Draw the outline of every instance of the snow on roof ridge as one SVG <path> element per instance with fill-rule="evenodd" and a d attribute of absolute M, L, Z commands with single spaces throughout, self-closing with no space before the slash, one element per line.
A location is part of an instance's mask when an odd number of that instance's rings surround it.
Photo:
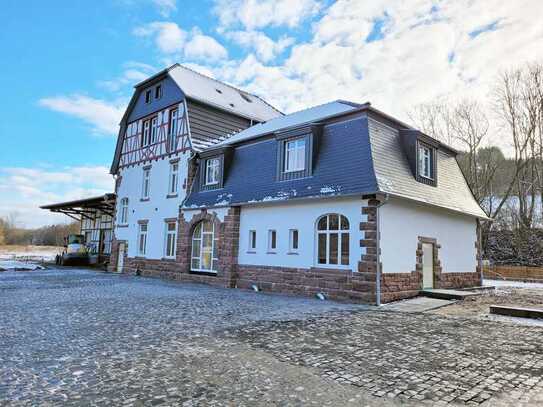
<path fill-rule="evenodd" d="M 182 68 L 191 72 L 199 75 L 207 79 L 211 80 L 220 84 L 228 87 L 240 93 L 243 93 L 254 97 L 258 99 L 270 107 L 274 110 L 284 116 L 284 113 L 279 110 L 262 98 L 260 96 L 239 88 L 230 84 L 204 74 L 186 66 L 176 63 L 166 70 L 172 70 L 177 67 Z"/>

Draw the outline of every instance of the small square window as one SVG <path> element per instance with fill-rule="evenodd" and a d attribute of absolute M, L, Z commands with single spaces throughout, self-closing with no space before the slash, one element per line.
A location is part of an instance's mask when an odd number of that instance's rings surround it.
<path fill-rule="evenodd" d="M 162 96 L 162 89 L 161 85 L 157 85 L 155 88 L 155 99 L 160 99 Z"/>
<path fill-rule="evenodd" d="M 268 252 L 275 252 L 277 247 L 277 234 L 275 230 L 269 230 L 268 233 Z"/>
<path fill-rule="evenodd" d="M 145 96 L 145 102 L 146 104 L 150 104 L 152 99 L 152 92 L 150 89 L 146 91 Z"/>
<path fill-rule="evenodd" d="M 205 185 L 215 185 L 219 183 L 220 165 L 220 159 L 218 158 L 206 159 L 205 174 Z"/>
<path fill-rule="evenodd" d="M 290 229 L 289 234 L 289 251 L 292 252 L 296 252 L 298 251 L 299 243 L 299 234 L 297 229 Z"/>
<path fill-rule="evenodd" d="M 250 230 L 249 233 L 249 250 L 252 251 L 256 250 L 256 244 L 257 246 L 256 237 L 256 231 L 254 230 Z"/>

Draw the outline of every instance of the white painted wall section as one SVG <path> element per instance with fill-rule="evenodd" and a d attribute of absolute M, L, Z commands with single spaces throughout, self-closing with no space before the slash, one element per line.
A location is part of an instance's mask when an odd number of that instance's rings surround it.
<path fill-rule="evenodd" d="M 338 213 L 347 217 L 350 226 L 349 269 L 357 271 L 358 265 L 361 255 L 360 241 L 363 237 L 363 233 L 359 229 L 359 223 L 366 217 L 360 213 L 367 202 L 358 197 L 351 198 L 335 198 L 283 203 L 274 203 L 242 207 L 240 221 L 239 264 L 248 265 L 260 265 L 303 268 L 307 268 L 317 266 L 316 254 L 317 250 L 316 239 L 316 223 L 318 218 L 329 213 Z M 297 229 L 299 233 L 299 245 L 298 254 L 289 254 L 289 229 Z M 268 253 L 268 230 L 277 230 L 277 248 L 275 254 Z M 257 230 L 257 244 L 255 252 L 250 254 L 249 243 L 249 230 Z M 342 266 L 332 266 L 336 269 Z"/>
<path fill-rule="evenodd" d="M 419 236 L 435 238 L 440 245 L 439 254 L 443 272 L 476 272 L 476 221 L 474 217 L 458 214 L 454 212 L 408 201 L 392 198 L 380 210 L 381 242 L 381 259 L 384 273 L 404 273 L 414 271 L 416 263 L 416 253 Z"/>
<path fill-rule="evenodd" d="M 151 162 L 150 183 L 150 199 L 146 201 L 141 201 L 142 194 L 143 164 L 121 169 L 122 180 L 117 193 L 117 202 L 119 203 L 123 197 L 129 197 L 128 226 L 123 228 L 116 224 L 115 232 L 117 240 L 128 240 L 128 257 L 137 257 L 138 221 L 143 220 L 148 220 L 147 242 L 146 258 L 155 259 L 163 259 L 165 252 L 165 236 L 166 228 L 165 219 L 178 217 L 179 207 L 187 192 L 182 188 L 187 175 L 189 152 L 179 153 L 178 197 L 167 199 L 170 168 L 170 157 Z M 116 219 L 118 223 L 120 217 L 119 212 Z M 117 205 L 118 212 L 121 205 Z"/>

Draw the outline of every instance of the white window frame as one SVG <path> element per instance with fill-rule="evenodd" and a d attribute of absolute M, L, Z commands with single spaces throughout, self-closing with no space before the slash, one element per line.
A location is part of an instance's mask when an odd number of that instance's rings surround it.
<path fill-rule="evenodd" d="M 191 239 L 191 271 L 210 273 L 217 273 L 217 270 L 212 267 L 214 263 L 218 265 L 218 253 L 216 258 L 215 255 L 217 251 L 218 240 L 215 229 L 215 224 L 207 219 L 199 223 L 194 229 Z M 204 240 L 205 235 L 211 235 L 211 248 L 206 248 L 206 253 L 211 253 L 211 269 L 206 269 L 202 268 L 202 262 L 204 251 Z M 207 222 L 212 225 L 212 231 L 208 232 L 204 231 L 204 224 Z M 199 244 L 199 256 L 194 256 L 194 246 Z M 193 260 L 198 260 L 199 267 L 193 267 Z M 200 227 L 200 237 L 195 236 L 198 227 Z"/>
<path fill-rule="evenodd" d="M 145 168 L 143 169 L 142 190 L 142 199 L 149 199 L 150 195 L 150 177 L 151 169 L 149 168 Z"/>
<path fill-rule="evenodd" d="M 273 229 L 269 229 L 271 230 L 268 230 L 268 253 L 276 253 L 277 249 L 277 231 Z"/>
<path fill-rule="evenodd" d="M 150 143 L 150 120 L 145 120 L 143 123 L 142 145 L 142 147 L 148 146 Z"/>
<path fill-rule="evenodd" d="M 142 256 L 142 257 L 146 255 L 146 246 L 148 230 L 148 224 L 146 223 L 141 223 L 139 224 L 138 233 L 138 256 Z"/>
<path fill-rule="evenodd" d="M 119 224 L 124 225 L 128 224 L 128 218 L 129 200 L 126 196 L 120 200 L 120 207 Z"/>
<path fill-rule="evenodd" d="M 168 186 L 168 195 L 177 195 L 178 191 L 179 177 L 179 162 L 177 161 L 175 162 L 170 163 L 169 177 Z"/>
<path fill-rule="evenodd" d="M 157 142 L 158 136 L 159 127 L 158 122 L 158 116 L 156 116 L 151 119 L 151 144 L 153 144 Z"/>
<path fill-rule="evenodd" d="M 431 180 L 433 179 L 432 175 L 433 157 L 432 158 L 433 152 L 430 147 L 420 144 L 419 145 L 419 175 L 423 177 Z"/>
<path fill-rule="evenodd" d="M 160 99 L 162 97 L 163 91 L 162 86 L 161 84 L 157 84 L 154 90 L 154 95 L 155 99 Z M 157 95 L 158 92 L 158 97 Z"/>
<path fill-rule="evenodd" d="M 249 235 L 248 250 L 249 252 L 253 252 L 256 251 L 257 247 L 257 235 L 256 230 L 249 230 Z"/>
<path fill-rule="evenodd" d="M 153 94 L 152 89 L 147 89 L 145 93 L 145 102 L 146 104 L 150 104 L 152 102 Z"/>
<path fill-rule="evenodd" d="M 205 186 L 211 185 L 215 185 L 219 184 L 220 170 L 220 158 L 208 158 L 205 163 Z"/>
<path fill-rule="evenodd" d="M 170 144 L 169 148 L 170 152 L 171 152 L 175 151 L 177 142 L 179 119 L 178 115 L 179 111 L 178 109 L 173 109 L 170 114 L 170 122 L 169 126 Z"/>
<path fill-rule="evenodd" d="M 315 251 L 316 255 L 315 263 L 318 267 L 331 268 L 346 269 L 350 267 L 350 258 L 351 250 L 350 246 L 351 242 L 351 237 L 350 222 L 346 216 L 338 213 L 331 213 L 320 216 L 317 220 L 315 227 L 316 231 L 316 237 L 315 241 L 316 247 Z M 337 234 L 337 263 L 330 263 L 330 236 L 336 234 Z M 321 263 L 319 257 L 319 243 L 321 234 L 326 236 L 326 259 L 325 263 Z M 348 235 L 349 244 L 347 247 L 347 254 L 348 264 L 342 264 L 342 242 L 344 233 Z M 330 216 L 338 216 L 338 229 L 330 229 Z M 323 230 L 319 230 L 319 223 L 323 218 L 327 218 L 326 225 L 328 226 Z M 344 218 L 347 223 L 347 229 L 342 229 L 342 218 Z"/>
<path fill-rule="evenodd" d="M 300 237 L 298 229 L 290 229 L 289 232 L 289 253 L 297 253 L 299 249 L 299 239 Z M 294 247 L 294 235 L 296 235 L 296 247 Z"/>
<path fill-rule="evenodd" d="M 173 221 L 167 221 L 165 225 L 165 234 L 164 253 L 164 257 L 168 259 L 175 259 L 176 257 L 177 228 L 177 222 Z M 173 229 L 170 228 L 173 224 Z"/>
<path fill-rule="evenodd" d="M 284 145 L 284 172 L 296 172 L 305 170 L 306 162 L 306 151 L 307 145 L 306 138 L 302 137 L 286 141 Z"/>

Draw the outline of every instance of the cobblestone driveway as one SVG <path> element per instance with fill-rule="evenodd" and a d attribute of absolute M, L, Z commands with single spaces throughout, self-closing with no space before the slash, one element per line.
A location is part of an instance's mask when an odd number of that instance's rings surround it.
<path fill-rule="evenodd" d="M 541 397 L 543 366 L 542 329 L 428 315 L 368 311 L 363 308 L 313 300 L 269 295 L 76 270 L 0 273 L 0 405 L 254 405 L 387 405 L 447 402 L 468 404 L 513 405 L 543 402 Z"/>

